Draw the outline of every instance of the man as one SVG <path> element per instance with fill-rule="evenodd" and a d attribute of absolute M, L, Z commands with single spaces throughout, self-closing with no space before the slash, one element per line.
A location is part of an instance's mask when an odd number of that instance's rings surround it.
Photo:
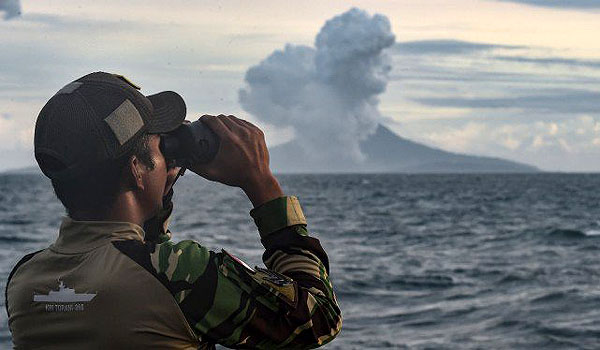
<path fill-rule="evenodd" d="M 56 242 L 46 249 L 26 256 L 15 266 L 7 281 L 6 304 L 15 348 L 100 349 L 138 348 L 182 349 L 213 348 L 215 343 L 236 348 L 312 348 L 331 341 L 341 329 L 341 315 L 328 276 L 328 259 L 318 240 L 308 236 L 304 216 L 296 198 L 284 196 L 268 165 L 268 153 L 262 132 L 250 123 L 231 116 L 204 116 L 202 120 L 220 137 L 220 148 L 215 159 L 206 165 L 194 165 L 191 170 L 208 179 L 242 188 L 254 206 L 251 212 L 266 250 L 263 257 L 267 269 L 253 269 L 225 251 L 218 253 L 210 251 L 193 241 L 172 242 L 166 226 L 172 209 L 171 188 L 180 169 L 170 166 L 160 151 L 160 134 L 175 130 L 185 119 L 185 103 L 174 91 L 144 97 L 134 84 L 120 76 L 97 71 L 67 85 L 48 101 L 38 116 L 35 133 L 35 155 L 41 169 L 51 180 L 56 194 L 67 210 Z"/>

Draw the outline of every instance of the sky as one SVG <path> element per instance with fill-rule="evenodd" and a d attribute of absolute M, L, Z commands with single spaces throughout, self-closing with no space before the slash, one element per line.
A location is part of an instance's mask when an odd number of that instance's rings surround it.
<path fill-rule="evenodd" d="M 47 100 L 65 84 L 90 72 L 100 70 L 123 74 L 142 87 L 145 95 L 165 90 L 178 91 L 186 99 L 189 120 L 204 114 L 234 114 L 254 122 L 264 129 L 270 147 L 302 136 L 310 126 L 290 119 L 277 120 L 263 114 L 260 103 L 249 104 L 247 94 L 257 90 L 254 72 L 263 68 L 270 57 L 291 48 L 301 48 L 318 56 L 322 45 L 317 40 L 327 22 L 357 7 L 367 24 L 377 15 L 386 20 L 395 40 L 389 42 L 387 30 L 373 32 L 385 39 L 372 53 L 372 58 L 380 61 L 363 69 L 384 68 L 381 88 L 360 97 L 367 109 L 372 107 L 373 120 L 385 125 L 403 137 L 448 151 L 505 158 L 534 165 L 546 171 L 600 172 L 600 16 L 600 1 L 593 0 L 499 0 L 265 1 L 130 0 L 124 1 L 0 0 L 0 139 L 0 170 L 33 165 L 33 131 L 37 115 Z M 325 120 L 326 109 L 312 123 L 329 127 L 332 133 L 355 132 L 360 139 L 373 128 L 352 127 L 349 131 Z M 368 44 L 365 34 L 358 28 L 353 35 Z M 347 72 L 364 66 L 358 63 Z"/>

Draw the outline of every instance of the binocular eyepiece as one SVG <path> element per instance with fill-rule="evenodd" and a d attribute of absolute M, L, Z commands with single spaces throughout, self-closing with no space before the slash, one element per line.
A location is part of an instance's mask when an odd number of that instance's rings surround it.
<path fill-rule="evenodd" d="M 183 124 L 173 131 L 165 134 L 161 134 L 160 149 L 166 160 L 169 167 L 174 167 L 189 168 L 196 164 L 207 163 L 214 159 L 219 149 L 219 138 L 212 130 L 199 119 L 190 123 L 188 122 Z"/>

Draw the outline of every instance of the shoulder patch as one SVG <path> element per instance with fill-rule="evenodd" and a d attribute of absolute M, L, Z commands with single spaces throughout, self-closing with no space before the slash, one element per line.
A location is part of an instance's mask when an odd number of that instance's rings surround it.
<path fill-rule="evenodd" d="M 283 300 L 289 305 L 295 308 L 297 304 L 297 284 L 290 278 L 274 271 L 258 267 L 255 266 L 256 272 L 252 277 L 259 283 L 269 289 Z"/>
<path fill-rule="evenodd" d="M 265 290 L 279 299 L 292 308 L 296 308 L 297 304 L 297 296 L 298 292 L 297 287 L 297 283 L 292 279 L 284 275 L 271 270 L 261 268 L 257 266 L 253 269 L 241 260 L 223 249 L 222 251 L 225 256 L 229 258 L 233 263 L 240 276 L 249 283 Z M 223 272 L 227 275 L 227 270 Z"/>

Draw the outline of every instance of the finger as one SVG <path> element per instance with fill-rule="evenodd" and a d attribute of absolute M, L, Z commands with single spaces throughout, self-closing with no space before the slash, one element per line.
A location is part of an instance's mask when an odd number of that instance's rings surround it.
<path fill-rule="evenodd" d="M 226 126 L 220 118 L 210 115 L 204 115 L 199 119 L 214 131 L 219 137 L 223 138 L 227 137 L 231 134 L 231 130 Z"/>
<path fill-rule="evenodd" d="M 236 133 L 244 132 L 248 132 L 245 126 L 238 122 L 237 118 L 236 118 L 232 116 L 227 116 L 221 115 L 220 118 L 227 127 L 232 131 Z"/>
<path fill-rule="evenodd" d="M 232 116 L 228 116 L 234 118 L 238 123 L 242 124 L 247 128 L 253 131 L 256 131 L 260 133 L 263 133 L 261 129 L 252 123 L 246 120 Z"/>
<path fill-rule="evenodd" d="M 233 130 L 228 122 L 227 123 L 226 116 L 222 114 L 219 114 L 219 115 L 215 117 L 220 120 L 225 126 L 226 127 L 231 131 L 233 131 Z"/>
<path fill-rule="evenodd" d="M 216 171 L 213 166 L 209 163 L 210 164 L 197 164 L 192 168 L 190 170 L 202 177 L 212 181 L 214 181 L 216 177 Z"/>
<path fill-rule="evenodd" d="M 245 120 L 242 119 L 234 116 L 232 115 L 227 116 L 231 118 L 235 121 L 235 122 L 246 128 L 251 129 L 253 128 L 253 125 Z"/>

